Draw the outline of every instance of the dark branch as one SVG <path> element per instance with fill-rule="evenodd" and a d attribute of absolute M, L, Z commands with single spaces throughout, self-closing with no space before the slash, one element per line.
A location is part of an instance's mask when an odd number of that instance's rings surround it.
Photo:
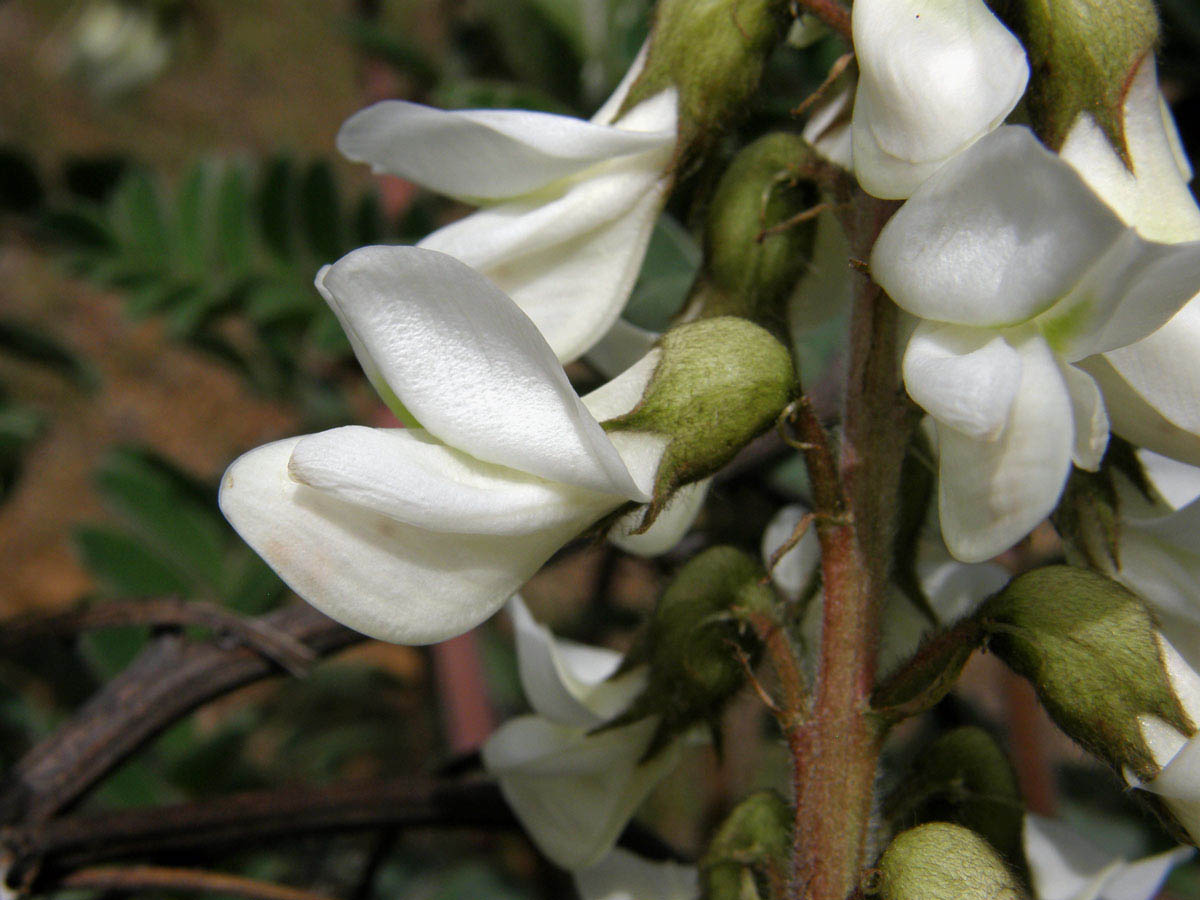
<path fill-rule="evenodd" d="M 326 895 L 300 889 L 230 874 L 203 870 L 149 866 L 99 867 L 76 870 L 42 888 L 50 890 L 77 889 L 125 892 L 146 891 L 180 891 L 241 896 L 254 900 L 330 900 Z"/>
<path fill-rule="evenodd" d="M 255 647 L 220 636 L 197 642 L 175 632 L 156 637 L 125 671 L 111 681 L 58 730 L 30 750 L 0 784 L 0 824 L 33 824 L 63 811 L 148 740 L 202 704 L 246 684 L 280 672 L 278 666 Z M 300 644 L 306 655 L 323 656 L 362 640 L 363 636 L 338 624 L 306 604 L 297 603 L 250 621 L 247 627 L 257 634 L 271 634 L 277 644 L 284 640 Z"/>

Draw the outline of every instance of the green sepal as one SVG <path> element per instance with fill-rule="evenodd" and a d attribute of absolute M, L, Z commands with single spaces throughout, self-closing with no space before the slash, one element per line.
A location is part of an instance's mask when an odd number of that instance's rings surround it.
<path fill-rule="evenodd" d="M 679 325 L 660 338 L 661 358 L 638 405 L 628 413 L 603 423 L 605 430 L 650 432 L 666 436 L 669 440 L 657 472 L 654 493 L 637 533 L 649 528 L 677 488 L 716 473 L 756 436 L 771 426 L 797 393 L 798 385 L 789 350 L 766 330 L 742 318 L 725 316 Z"/>
<path fill-rule="evenodd" d="M 1023 848 L 1024 807 L 1015 773 L 1005 753 L 987 731 L 974 726 L 964 726 L 942 735 L 917 756 L 907 777 L 889 800 L 886 814 L 904 827 L 936 821 L 958 824 L 984 837 L 1013 870 L 1025 876 L 1028 871 Z"/>
<path fill-rule="evenodd" d="M 700 723 L 707 723 L 714 733 L 721 708 L 745 682 L 747 662 L 752 664 L 760 650 L 757 639 L 744 619 L 744 613 L 768 611 L 776 600 L 761 563 L 754 557 L 733 547 L 713 547 L 693 558 L 681 569 L 658 602 L 641 647 L 630 657 L 649 666 L 647 685 L 625 714 L 602 726 L 602 730 L 629 724 L 650 716 L 659 716 L 659 723 L 644 758 L 652 758 L 674 738 Z"/>
<path fill-rule="evenodd" d="M 749 795 L 735 807 L 717 830 L 701 863 L 701 876 L 705 900 L 746 900 L 774 896 L 770 886 L 783 884 L 787 874 L 792 840 L 793 810 L 775 791 L 766 790 Z"/>
<path fill-rule="evenodd" d="M 934 822 L 918 826 L 900 834 L 891 842 L 880 861 L 871 893 L 877 892 L 885 900 L 1028 900 L 1028 895 L 1018 879 L 984 837 L 962 826 L 944 822 Z"/>
<path fill-rule="evenodd" d="M 1160 35 L 1157 16 L 1151 0 L 1008 0 L 1011 14 L 1029 57 L 1031 74 L 1026 106 L 1034 129 L 1046 145 L 1057 152 L 1079 115 L 1090 113 L 1126 166 L 1132 168 L 1126 142 L 1123 106 L 1133 74 L 1147 54 L 1152 53 Z"/>
<path fill-rule="evenodd" d="M 1132 445 L 1114 435 L 1110 440 L 1099 470 L 1093 473 L 1074 466 L 1058 505 L 1050 517 L 1066 548 L 1069 561 L 1081 561 L 1091 568 L 1107 572 L 1120 568 L 1119 542 L 1121 533 L 1120 498 L 1115 479 L 1122 475 L 1149 501 L 1153 501 L 1153 490 Z"/>
<path fill-rule="evenodd" d="M 1122 773 L 1129 769 L 1145 782 L 1155 778 L 1159 770 L 1143 737 L 1138 717 L 1151 714 L 1187 736 L 1196 731 L 1174 691 L 1163 661 L 1154 620 L 1142 600 L 1115 581 L 1090 570 L 1061 565 L 1036 569 L 1015 578 L 980 609 L 978 616 L 989 636 L 989 648 L 1015 671 L 1031 681 L 1050 716 L 1071 738 Z"/>
<path fill-rule="evenodd" d="M 811 261 L 816 229 L 816 217 L 789 224 L 789 220 L 817 205 L 819 195 L 815 184 L 803 175 L 812 158 L 811 147 L 798 135 L 779 132 L 764 136 L 740 151 L 721 177 L 708 210 L 704 236 L 704 267 L 689 303 L 703 316 L 735 315 L 782 327 L 785 319 L 785 302 Z"/>
<path fill-rule="evenodd" d="M 646 66 L 632 87 L 622 107 L 621 113 L 673 86 L 678 90 L 680 148 L 686 153 L 709 141 L 745 111 L 746 105 L 758 88 L 768 55 L 785 34 L 789 18 L 787 0 L 660 0 L 656 8 Z"/>

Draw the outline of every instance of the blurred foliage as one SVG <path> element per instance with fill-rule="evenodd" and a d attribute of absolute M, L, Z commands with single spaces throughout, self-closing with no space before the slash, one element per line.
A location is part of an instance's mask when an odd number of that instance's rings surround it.
<path fill-rule="evenodd" d="M 247 615 L 261 614 L 274 606 L 283 593 L 283 585 L 273 571 L 233 533 L 216 507 L 217 487 L 199 482 L 168 461 L 140 448 L 115 448 L 102 461 L 95 475 L 96 489 L 119 523 L 78 525 L 74 536 L 84 561 L 110 595 L 135 597 L 172 596 L 216 602 Z"/>
<path fill-rule="evenodd" d="M 171 338 L 214 355 L 280 404 L 299 409 L 306 430 L 350 420 L 343 378 L 358 379 L 348 344 L 311 282 L 319 267 L 366 243 L 414 241 L 463 210 L 455 203 L 420 191 L 389 217 L 377 189 L 347 190 L 337 181 L 325 147 L 255 159 L 204 157 L 173 178 L 145 162 L 107 153 L 59 159 L 57 149 L 0 146 L 0 228 L 12 228 L 71 273 L 119 294 L 129 318 L 160 320 Z M 411 674 L 348 660 L 317 667 L 309 678 L 234 697 L 211 715 L 183 720 L 127 762 L 88 801 L 95 806 L 134 806 L 288 783 L 419 771 L 446 752 L 437 742 L 437 709 L 418 655 Z M 645 38 L 652 0 L 465 0 L 452 4 L 393 0 L 356 6 L 378 12 L 350 17 L 351 3 L 337 6 L 341 29 L 329 33 L 390 70 L 410 99 L 448 107 L 525 107 L 588 117 L 622 76 Z M 268 610 L 287 594 L 276 575 L 232 533 L 216 508 L 216 488 L 143 447 L 116 447 L 97 461 L 93 483 L 111 518 L 74 527 L 75 546 L 101 589 L 89 602 L 167 595 L 218 603 L 248 615 Z M 799 127 L 789 112 L 819 84 L 843 46 L 830 35 L 803 51 L 783 45 L 770 61 L 763 90 L 712 166 L 683 183 L 655 230 L 625 318 L 645 328 L 662 331 L 683 302 L 700 260 L 694 234 L 712 181 L 738 146 L 771 129 Z M 230 863 L 243 874 L 321 886 L 340 896 L 504 899 L 531 896 L 471 857 L 469 845 L 443 836 L 426 847 L 407 836 L 386 856 L 366 889 L 358 882 L 379 842 L 374 838 L 324 840 L 289 851 L 249 848 Z M 110 628 L 71 641 L 39 639 L 0 660 L 0 768 L 6 767 L 146 645 L 149 628 Z M 796 456 L 713 490 L 705 539 L 752 545 L 779 500 L 806 497 L 808 481 Z M 1097 841 L 1135 856 L 1163 839 L 1113 784 L 1088 771 L 1065 773 L 1061 787 L 1067 814 L 1097 823 Z M 1196 105 L 1200 83 L 1200 9 L 1193 0 L 1165 0 L 1164 79 L 1187 111 Z M 0 317 L 0 358 L 51 370 L 83 391 L 98 388 L 93 368 L 50 333 Z M 48 415 L 0 386 L 0 503 L 11 488 Z M 509 635 L 489 626 L 483 633 L 483 660 L 499 706 L 521 705 Z M 806 337 L 818 371 L 835 365 L 843 320 Z M 1200 869 L 1191 864 L 1171 877 L 1177 896 L 1200 896 Z M 223 20 L 210 0 L 189 0 L 194 19 L 213 27 Z M 1184 140 L 1196 147 L 1199 116 L 1182 115 Z M 587 604 L 557 630 L 572 633 L 590 615 Z M 123 100 L 134 107 L 149 79 Z"/>

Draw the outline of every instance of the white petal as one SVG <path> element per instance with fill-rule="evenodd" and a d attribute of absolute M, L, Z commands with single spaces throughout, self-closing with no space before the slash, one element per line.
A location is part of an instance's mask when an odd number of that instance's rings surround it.
<path fill-rule="evenodd" d="M 295 481 L 376 513 L 429 530 L 462 534 L 530 534 L 588 517 L 597 519 L 620 504 L 620 498 L 554 482 L 479 460 L 439 442 L 420 429 L 378 429 L 348 425 L 302 438 L 290 458 L 289 473 Z"/>
<path fill-rule="evenodd" d="M 610 125 L 623 104 L 630 90 L 641 74 L 644 69 L 649 50 L 649 40 L 642 44 L 631 65 L 613 92 L 592 117 L 590 121 L 597 125 Z"/>
<path fill-rule="evenodd" d="M 1021 356 L 1004 338 L 993 331 L 922 321 L 910 338 L 903 359 L 903 371 L 906 388 L 911 397 L 942 425 L 976 440 L 993 441 L 1005 427 L 1016 395 L 1021 373 Z"/>
<path fill-rule="evenodd" d="M 1097 471 L 1107 446 L 1109 437 L 1109 421 L 1098 384 L 1087 373 L 1069 364 L 1060 364 L 1060 370 L 1070 398 L 1075 441 L 1071 459 L 1079 467 L 1089 471 Z"/>
<path fill-rule="evenodd" d="M 634 409 L 640 402 L 661 360 L 661 351 L 655 347 L 614 378 L 584 396 L 582 402 L 591 415 L 598 421 L 603 422 L 624 415 Z"/>
<path fill-rule="evenodd" d="M 1148 337 L 1133 344 L 1110 351 L 1104 356 L 1116 373 L 1147 402 L 1178 427 L 1195 435 L 1200 435 L 1200 299 L 1193 299 L 1162 327 Z"/>
<path fill-rule="evenodd" d="M 1113 149 L 1111 143 L 1090 114 L 1080 114 L 1062 145 L 1060 155 L 1074 166 L 1089 186 L 1129 224 L 1148 240 L 1170 243 L 1200 239 L 1200 212 L 1187 185 L 1190 175 L 1181 171 L 1178 138 L 1173 121 L 1163 105 L 1157 82 L 1154 54 L 1147 54 L 1129 85 L 1124 103 L 1124 133 L 1133 166 L 1132 174 Z"/>
<path fill-rule="evenodd" d="M 983 600 L 1003 587 L 1009 579 L 1009 573 L 998 565 L 990 563 L 967 564 L 950 558 L 943 545 L 935 558 L 929 549 L 932 542 L 922 542 L 919 552 L 922 556 L 917 567 L 918 577 L 932 607 L 942 622 L 954 622 L 972 612 Z"/>
<path fill-rule="evenodd" d="M 1165 245 L 1148 242 L 1128 228 L 1088 269 L 1066 295 L 1036 320 L 1058 354 L 1072 362 L 1093 354 L 1111 351 L 1141 340 L 1162 327 L 1180 311 L 1200 286 L 1200 242 Z"/>
<path fill-rule="evenodd" d="M 589 523 L 586 519 L 523 536 L 443 534 L 404 524 L 293 481 L 288 474 L 288 461 L 302 438 L 293 438 L 257 448 L 236 460 L 225 473 L 220 494 L 221 510 L 246 542 L 268 562 L 297 594 L 333 618 L 370 636 L 405 644 L 433 643 L 460 634 L 487 618 L 564 543 Z"/>
<path fill-rule="evenodd" d="M 601 167 L 554 197 L 534 196 L 478 211 L 425 237 L 418 246 L 452 255 L 484 275 L 509 296 L 533 320 L 561 361 L 572 361 L 596 344 L 616 321 L 634 285 L 657 218 L 671 182 L 663 173 L 670 155 L 650 153 Z"/>
<path fill-rule="evenodd" d="M 1077 365 L 1095 379 L 1102 391 L 1112 430 L 1134 444 L 1200 467 L 1200 435 L 1180 427 L 1147 401 L 1146 397 L 1133 388 L 1109 362 L 1109 353 L 1080 361 Z M 1188 366 L 1187 360 L 1179 360 L 1184 366 Z"/>
<path fill-rule="evenodd" d="M 659 780 L 674 766 L 678 757 L 678 742 L 642 765 L 638 763 L 653 734 L 657 720 L 651 719 L 589 735 L 581 728 L 557 725 L 534 715 L 508 721 L 488 739 L 482 750 L 485 768 L 497 778 L 505 798 L 534 842 L 550 859 L 563 868 L 574 869 L 594 864 L 609 852 L 636 808 Z"/>
<path fill-rule="evenodd" d="M 1157 778 L 1140 787 L 1160 795 L 1194 840 L 1200 840 L 1200 740 L 1193 738 L 1168 762 Z"/>
<path fill-rule="evenodd" d="M 998 129 L 946 164 L 917 190 L 884 228 L 871 255 L 871 273 L 901 307 L 922 318 L 970 325 L 997 326 L 1024 322 L 1042 312 L 1068 293 L 1092 264 L 1127 230 L 1110 210 L 1090 191 L 1071 167 L 1044 148 L 1026 128 L 1011 126 Z"/>
<path fill-rule="evenodd" d="M 535 621 L 519 596 L 513 596 L 508 605 L 514 628 L 520 679 L 526 698 L 536 713 L 555 723 L 592 728 L 624 711 L 645 685 L 645 671 L 631 672 L 611 681 L 623 657 L 614 651 L 584 645 L 554 637 L 546 627 Z"/>
<path fill-rule="evenodd" d="M 1053 510 L 1069 472 L 1073 440 L 1070 400 L 1057 363 L 1040 337 L 1025 338 L 1017 347 L 1022 363 L 1020 382 L 1007 426 L 997 441 L 980 441 L 939 425 L 939 508 L 942 533 L 952 554 L 960 560 L 976 563 L 993 557 L 1021 539 Z"/>
<path fill-rule="evenodd" d="M 1023 835 L 1025 853 L 1029 863 L 1036 896 L 1041 900 L 1073 900 L 1094 881 L 1095 877 L 1113 864 L 1113 860 L 1065 823 L 1032 814 L 1025 814 Z"/>
<path fill-rule="evenodd" d="M 681 487 L 671 499 L 646 532 L 639 534 L 629 533 L 640 526 L 644 510 L 636 509 L 620 519 L 609 533 L 608 538 L 613 544 L 625 552 L 644 557 L 659 556 L 675 547 L 691 528 L 704 504 L 712 479 L 703 479 Z"/>
<path fill-rule="evenodd" d="M 883 198 L 906 198 L 936 167 L 999 125 L 1023 95 L 1029 71 L 1021 45 L 980 0 L 859 0 L 852 11 L 853 38 L 860 72 L 853 122 L 854 168 L 860 183 L 868 192 Z"/>
<path fill-rule="evenodd" d="M 572 872 L 581 900 L 697 900 L 700 895 L 699 873 L 696 868 L 669 861 L 650 861 L 617 847 L 601 861 L 587 868 Z"/>
<path fill-rule="evenodd" d="M 1103 900 L 1151 900 L 1156 897 L 1167 876 L 1174 867 L 1190 859 L 1195 852 L 1193 847 L 1178 847 L 1177 848 L 1121 866 L 1105 883 L 1102 893 Z"/>
<path fill-rule="evenodd" d="M 443 254 L 411 247 L 367 247 L 355 251 L 333 265 L 324 275 L 323 285 L 400 401 L 430 433 L 449 445 L 483 460 L 592 490 L 644 500 L 610 441 L 581 403 L 548 345 L 534 326 L 507 297 L 472 269 Z"/>
<path fill-rule="evenodd" d="M 1161 632 L 1156 637 L 1165 670 L 1168 676 L 1172 691 L 1186 715 L 1193 724 L 1200 725 L 1200 676 Z"/>
<path fill-rule="evenodd" d="M 648 131 L 608 127 L 565 116 L 522 110 L 441 110 L 401 100 L 387 100 L 364 109 L 347 120 L 337 137 L 338 150 L 351 160 L 370 163 L 374 170 L 404 177 L 437 192 L 464 199 L 499 199 L 525 194 L 615 157 L 671 146 L 675 140 L 674 122 L 656 121 Z"/>
<path fill-rule="evenodd" d="M 803 138 L 810 143 L 821 157 L 847 170 L 853 170 L 853 153 L 850 108 L 855 92 L 854 84 L 850 84 L 834 93 L 817 105 L 802 131 Z"/>
<path fill-rule="evenodd" d="M 812 578 L 820 561 L 820 550 L 815 525 L 810 524 L 797 544 L 783 555 L 770 573 L 772 579 L 788 597 L 797 597 Z M 798 504 L 791 504 L 783 507 L 773 516 L 763 533 L 761 548 L 764 564 L 769 566 L 772 557 L 792 535 L 801 520 L 810 510 Z"/>
<path fill-rule="evenodd" d="M 1142 449 L 1137 452 L 1137 456 L 1148 479 L 1160 497 L 1172 508 L 1178 510 L 1189 505 L 1200 496 L 1200 468 Z"/>

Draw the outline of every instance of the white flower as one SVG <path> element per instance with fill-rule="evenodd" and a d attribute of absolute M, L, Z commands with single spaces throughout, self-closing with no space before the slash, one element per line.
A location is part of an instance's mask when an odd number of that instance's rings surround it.
<path fill-rule="evenodd" d="M 1200 240 L 1200 212 L 1187 185 L 1192 176 L 1174 124 L 1158 89 L 1153 55 L 1148 55 L 1138 68 L 1125 96 L 1123 124 L 1133 171 L 1128 170 L 1090 115 L 1080 115 L 1059 152 L 1076 168 L 1087 183 L 1128 224 L 1149 240 L 1170 243 Z M 1151 336 L 1080 364 L 1097 379 L 1104 393 L 1114 431 L 1137 444 L 1200 466 L 1200 300 L 1197 296 Z"/>
<path fill-rule="evenodd" d="M 1015 37 L 993 15 L 982 0 L 857 0 L 852 11 L 853 40 L 860 72 L 852 122 L 853 168 L 861 186 L 869 193 L 885 199 L 904 198 L 949 159 L 1001 124 L 1023 95 L 1029 73 L 1024 51 Z"/>
<path fill-rule="evenodd" d="M 1191 498 L 1182 508 L 1176 509 L 1159 502 L 1149 503 L 1138 489 L 1121 478 L 1117 485 L 1120 508 L 1120 527 L 1117 537 L 1117 562 L 1110 561 L 1106 548 L 1097 548 L 1089 555 L 1106 566 L 1106 573 L 1126 586 L 1150 606 L 1164 635 L 1191 665 L 1200 665 L 1200 500 L 1195 499 L 1197 470 L 1188 466 L 1190 473 L 1159 469 L 1155 485 L 1184 488 Z"/>
<path fill-rule="evenodd" d="M 447 253 L 482 273 L 504 292 L 532 319 L 562 362 L 582 355 L 613 326 L 634 284 L 652 229 L 669 190 L 676 138 L 677 98 L 673 88 L 641 103 L 613 121 L 643 63 L 645 50 L 617 91 L 591 121 L 525 110 L 439 110 L 400 100 L 383 101 L 356 114 L 343 125 L 337 144 L 344 156 L 484 208 L 427 236 L 418 246 Z"/>
<path fill-rule="evenodd" d="M 1182 734 L 1169 724 L 1154 716 L 1143 714 L 1138 717 L 1141 733 L 1155 763 L 1161 770 L 1151 781 L 1141 782 L 1132 772 L 1126 771 L 1125 776 L 1130 786 L 1158 794 L 1166 806 L 1194 841 L 1200 840 L 1200 737 L 1194 731 L 1191 736 Z M 1194 725 L 1200 722 L 1200 676 L 1164 635 L 1158 635 L 1160 654 L 1174 693 L 1188 721 Z"/>
<path fill-rule="evenodd" d="M 68 66 L 79 82 L 101 99 L 112 99 L 136 90 L 156 78 L 171 61 L 174 42 L 155 9 L 108 0 L 88 4 L 74 26 L 69 53 Z"/>
<path fill-rule="evenodd" d="M 1070 827 L 1060 822 L 1027 813 L 1024 828 L 1024 850 L 1029 863 L 1035 896 L 1040 900 L 1152 900 L 1172 868 L 1191 857 L 1193 848 L 1182 847 L 1133 862 L 1113 858 L 1089 842 Z"/>
<path fill-rule="evenodd" d="M 400 404 L 420 422 L 421 428 L 379 429 L 351 426 L 265 445 L 234 461 L 224 478 L 219 502 L 229 521 L 299 595 L 341 622 L 372 636 L 403 643 L 430 643 L 464 632 L 493 613 L 564 542 L 627 501 L 647 501 L 666 439 L 642 433 L 606 435 L 597 421 L 628 411 L 639 400 L 656 364 L 658 351 L 581 402 L 544 339 L 526 316 L 483 277 L 447 255 L 410 247 L 360 248 L 320 274 L 317 283 L 346 328 L 362 366 L 382 396 Z"/>
<path fill-rule="evenodd" d="M 498 781 L 504 796 L 533 841 L 555 863 L 569 870 L 592 866 L 610 851 L 632 814 L 651 789 L 673 768 L 679 756 L 679 740 L 649 760 L 642 761 L 658 723 L 655 717 L 590 734 L 593 729 L 625 711 L 645 686 L 646 671 L 639 668 L 612 680 L 622 658 L 617 653 L 555 639 L 547 629 L 534 621 L 518 596 L 509 603 L 516 636 L 521 683 L 534 714 L 509 720 L 488 739 L 482 750 L 484 766 Z"/>
<path fill-rule="evenodd" d="M 940 458 L 939 503 L 942 533 L 953 555 L 965 561 L 980 561 L 999 553 L 1024 536 L 1054 508 L 1072 463 L 1094 470 L 1109 438 L 1106 409 L 1095 381 L 1073 363 L 1133 343 L 1163 325 L 1200 286 L 1200 243 L 1165 245 L 1144 240 L 1096 197 L 1070 166 L 1044 148 L 1026 128 L 1003 127 L 975 144 L 928 179 L 884 228 L 871 256 L 872 275 L 902 308 L 921 319 L 906 347 L 902 368 L 908 393 L 936 420 Z"/>
<path fill-rule="evenodd" d="M 668 861 L 653 862 L 617 848 L 599 862 L 587 868 L 575 870 L 573 876 L 581 900 L 697 900 L 700 896 L 699 872 L 696 868 Z"/>

